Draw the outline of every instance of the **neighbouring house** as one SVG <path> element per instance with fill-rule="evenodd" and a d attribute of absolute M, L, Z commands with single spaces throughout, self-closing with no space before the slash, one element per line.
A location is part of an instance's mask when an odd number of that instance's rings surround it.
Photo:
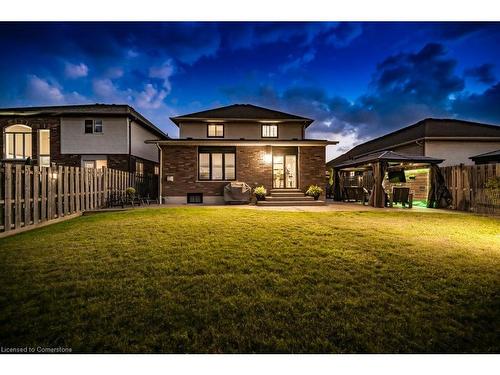
<path fill-rule="evenodd" d="M 33 165 L 50 166 L 56 165 L 95 168 L 105 167 L 142 174 L 159 174 L 159 150 L 157 146 L 145 143 L 145 140 L 153 138 L 168 139 L 168 136 L 133 108 L 127 105 L 90 104 L 85 105 L 9 108 L 0 109 L 0 120 L 2 161 L 24 163 L 29 159 Z"/>
<path fill-rule="evenodd" d="M 355 147 L 346 153 L 332 160 L 327 163 L 327 171 L 334 170 L 338 178 L 337 193 L 333 192 L 337 199 L 350 199 L 349 195 L 353 195 L 362 187 L 368 190 L 372 190 L 372 186 L 377 186 L 376 177 L 380 180 L 384 180 L 385 190 L 390 192 L 395 188 L 409 188 L 415 200 L 426 202 L 432 187 L 432 177 L 429 173 L 431 165 L 448 166 L 463 164 L 472 165 L 474 160 L 484 160 L 479 153 L 489 154 L 500 147 L 500 126 L 450 119 L 425 119 L 417 123 L 366 142 Z M 381 159 L 385 164 L 387 169 L 385 176 L 374 176 L 373 161 Z M 439 174 L 439 170 L 435 170 L 435 174 Z M 391 179 L 391 174 L 397 177 Z"/>
<path fill-rule="evenodd" d="M 312 185 L 325 186 L 325 146 L 338 142 L 305 138 L 306 129 L 314 120 L 248 104 L 237 104 L 228 106 L 170 118 L 179 127 L 180 139 L 152 140 L 146 143 L 158 145 L 161 149 L 161 193 L 166 203 L 204 203 L 215 204 L 224 202 L 223 195 L 224 186 L 233 181 L 245 182 L 253 188 L 263 185 L 271 196 L 267 204 L 285 204 L 287 197 L 293 197 L 295 202 L 301 202 L 301 198 L 308 187 Z M 324 199 L 324 192 L 320 199 Z"/>
<path fill-rule="evenodd" d="M 500 149 L 500 126 L 452 119 L 436 119 L 428 118 L 406 127 L 371 140 L 359 145 L 342 155 L 328 162 L 327 167 L 355 158 L 381 151 L 392 151 L 404 154 L 432 157 L 445 160 L 440 166 L 458 165 L 473 165 L 470 157 Z"/>

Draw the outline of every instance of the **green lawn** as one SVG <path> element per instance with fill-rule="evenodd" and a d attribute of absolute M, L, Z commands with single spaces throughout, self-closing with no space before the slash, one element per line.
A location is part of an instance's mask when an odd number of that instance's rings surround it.
<path fill-rule="evenodd" d="M 5 346 L 67 346 L 78 352 L 206 352 L 210 353 L 285 352 L 387 353 L 404 352 L 499 352 L 500 290 L 500 223 L 495 219 L 462 214 L 432 214 L 414 212 L 285 212 L 250 210 L 238 208 L 189 208 L 146 209 L 84 217 L 0 240 L 0 345 Z"/>

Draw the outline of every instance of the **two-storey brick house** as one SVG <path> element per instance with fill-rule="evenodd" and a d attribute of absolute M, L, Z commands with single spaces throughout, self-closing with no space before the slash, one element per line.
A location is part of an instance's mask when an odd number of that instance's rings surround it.
<path fill-rule="evenodd" d="M 32 164 L 42 166 L 58 165 L 93 168 L 106 167 L 125 171 L 149 174 L 159 173 L 159 151 L 156 145 L 145 144 L 145 140 L 154 138 L 167 139 L 169 137 L 143 116 L 128 105 L 93 104 L 87 105 L 11 108 L 0 109 L 0 130 L 3 134 L 0 138 L 0 147 L 3 161 L 25 163 L 29 160 Z"/>
<path fill-rule="evenodd" d="M 325 146 L 336 142 L 304 138 L 306 129 L 314 121 L 307 118 L 247 104 L 238 104 L 171 118 L 174 123 L 179 127 L 180 139 L 156 140 L 148 141 L 161 147 L 161 194 L 166 202 L 179 204 L 201 202 L 211 204 L 223 203 L 223 187 L 231 181 L 245 182 L 253 188 L 259 185 L 264 185 L 268 191 L 303 192 L 311 185 L 325 186 Z"/>

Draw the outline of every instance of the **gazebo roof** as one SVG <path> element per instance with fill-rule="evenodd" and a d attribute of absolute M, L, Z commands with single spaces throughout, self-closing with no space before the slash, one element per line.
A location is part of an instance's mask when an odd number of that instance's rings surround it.
<path fill-rule="evenodd" d="M 391 151 L 381 151 L 374 153 L 347 160 L 333 165 L 333 168 L 338 169 L 348 168 L 353 167 L 357 167 L 369 164 L 383 161 L 388 162 L 404 163 L 427 164 L 438 164 L 444 161 L 444 159 L 439 159 L 425 156 L 411 155 L 398 153 Z"/>

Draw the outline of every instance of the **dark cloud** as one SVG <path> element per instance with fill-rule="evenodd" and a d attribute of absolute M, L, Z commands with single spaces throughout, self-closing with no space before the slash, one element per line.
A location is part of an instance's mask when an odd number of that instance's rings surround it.
<path fill-rule="evenodd" d="M 482 64 L 482 65 L 472 68 L 466 70 L 464 75 L 474 78 L 479 82 L 486 84 L 491 84 L 497 81 L 493 71 L 494 65 L 492 64 Z"/>
<path fill-rule="evenodd" d="M 494 123 L 498 124 L 500 121 L 500 83 L 499 81 L 480 94 L 463 94 L 457 97 L 453 102 L 452 109 L 457 117 L 472 120 Z"/>
<path fill-rule="evenodd" d="M 432 25 L 435 25 L 435 35 L 446 40 L 460 39 L 468 35 L 499 26 L 497 23 L 487 22 L 449 22 L 447 23 L 437 23 L 439 24 L 432 23 Z"/>

